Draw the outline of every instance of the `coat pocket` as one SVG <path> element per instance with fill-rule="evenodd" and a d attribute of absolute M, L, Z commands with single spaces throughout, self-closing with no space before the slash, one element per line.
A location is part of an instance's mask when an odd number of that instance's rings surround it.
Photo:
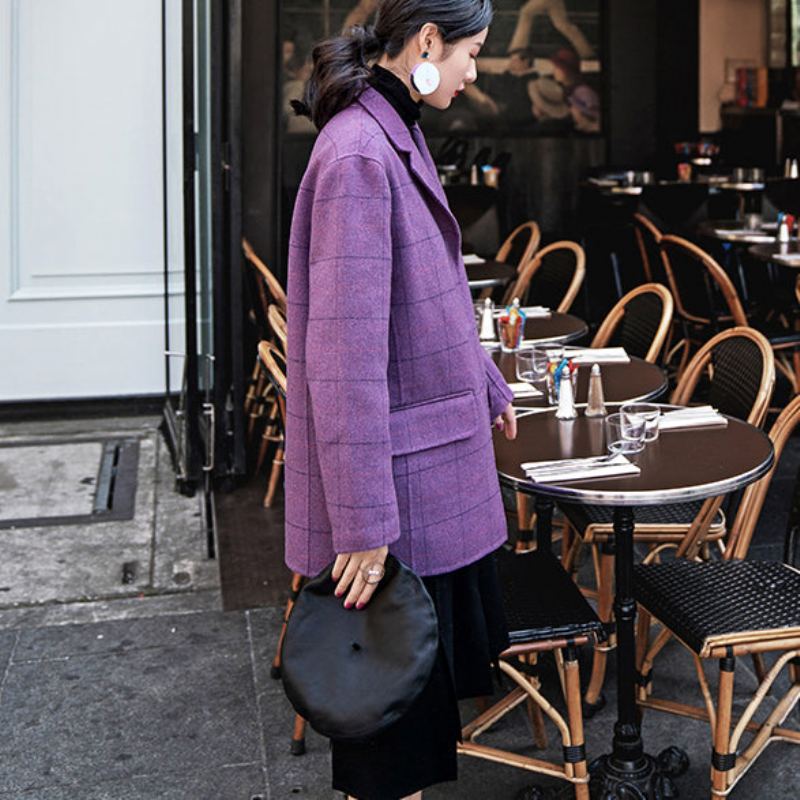
<path fill-rule="evenodd" d="M 485 418 L 479 412 L 474 391 L 466 391 L 424 402 L 390 409 L 389 419 L 392 455 L 397 456 L 418 452 L 445 445 L 457 441 L 469 438 L 476 432 L 481 421 Z"/>

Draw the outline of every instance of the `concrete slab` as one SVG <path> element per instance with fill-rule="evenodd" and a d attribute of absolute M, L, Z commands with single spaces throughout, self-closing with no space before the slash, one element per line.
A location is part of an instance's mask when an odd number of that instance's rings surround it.
<path fill-rule="evenodd" d="M 261 764 L 244 764 L 189 771 L 181 771 L 174 774 L 138 775 L 118 780 L 104 780 L 99 776 L 97 781 L 67 787 L 49 786 L 24 791 L 0 792 L 0 797 L 12 800 L 40 800 L 45 794 L 48 800 L 156 800 L 263 800 L 267 800 L 266 780 Z"/>
<path fill-rule="evenodd" d="M 92 512 L 98 472 L 104 445 L 97 441 L 80 443 L 0 447 L 0 520 L 6 520 L 87 515 Z"/>
<path fill-rule="evenodd" d="M 150 617 L 166 614 L 187 614 L 221 610 L 223 603 L 218 589 L 200 591 L 186 591 L 167 594 L 138 594 L 133 596 L 82 602 L 45 604 L 8 609 L 0 609 L 0 630 L 97 622 L 104 620 Z"/>
<path fill-rule="evenodd" d="M 212 643 L 155 646 L 119 652 L 66 657 L 62 659 L 16 662 L 9 667 L 0 706 L 0 727 L 15 734 L 0 740 L 0 791 L 19 793 L 45 787 L 86 785 L 88 776 L 102 776 L 103 780 L 130 780 L 139 775 L 190 775 L 229 765 L 262 763 L 263 751 L 254 697 L 250 652 L 243 639 L 236 647 L 227 636 Z"/>

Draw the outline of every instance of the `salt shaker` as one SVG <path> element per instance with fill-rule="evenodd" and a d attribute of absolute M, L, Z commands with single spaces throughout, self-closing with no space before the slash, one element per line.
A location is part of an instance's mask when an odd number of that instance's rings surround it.
<path fill-rule="evenodd" d="M 779 218 L 777 240 L 781 243 L 788 243 L 790 240 L 790 233 L 788 221 L 785 214 L 780 214 Z"/>
<path fill-rule="evenodd" d="M 486 298 L 484 302 L 484 306 L 481 312 L 480 320 L 479 339 L 486 342 L 496 341 L 496 332 L 494 318 L 494 306 L 491 298 Z"/>
<path fill-rule="evenodd" d="M 606 416 L 607 412 L 604 402 L 604 395 L 601 372 L 599 364 L 595 364 L 591 367 L 588 392 L 587 405 L 585 412 L 585 417 L 601 417 Z"/>
<path fill-rule="evenodd" d="M 569 368 L 565 367 L 559 371 L 558 376 L 559 381 L 558 404 L 555 416 L 560 420 L 569 420 L 577 417 L 577 412 L 575 407 L 572 382 L 571 377 L 571 372 Z"/>

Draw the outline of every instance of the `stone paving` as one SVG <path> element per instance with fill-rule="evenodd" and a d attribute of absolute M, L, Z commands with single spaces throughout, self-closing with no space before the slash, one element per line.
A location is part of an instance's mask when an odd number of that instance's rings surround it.
<path fill-rule="evenodd" d="M 135 519 L 91 525 L 0 530 L 0 731 L 0 799 L 41 800 L 280 800 L 297 797 L 332 800 L 327 742 L 310 731 L 306 756 L 294 757 L 287 752 L 293 715 L 279 684 L 268 676 L 281 616 L 279 607 L 222 612 L 217 564 L 206 558 L 197 500 L 176 494 L 168 456 L 157 431 L 158 419 L 145 418 L 0 425 L 0 443 L 45 438 L 67 441 L 86 434 L 135 436 L 141 444 Z M 649 712 L 644 718 L 644 736 L 651 753 L 675 742 L 690 752 L 691 771 L 678 781 L 682 799 L 708 798 L 710 741 L 706 724 Z M 548 789 L 548 797 L 572 796 L 554 782 L 484 761 L 461 759 L 459 782 L 431 788 L 425 798 L 513 799 L 534 782 Z M 778 800 L 800 796 L 800 748 L 775 743 L 734 791 L 732 798 Z M 686 700 L 696 690 L 691 662 L 678 646 L 670 649 L 655 675 L 660 690 Z M 613 719 L 613 667 L 607 685 L 608 706 L 587 723 L 587 748 L 591 758 L 607 750 Z M 514 713 L 486 743 L 530 742 L 524 713 Z M 755 683 L 749 663 L 740 659 L 737 678 L 739 706 Z M 553 668 L 544 660 L 545 693 L 556 699 Z M 137 562 L 133 584 L 122 582 L 122 564 Z M 558 758 L 559 744 L 552 732 L 544 757 Z M 473 714 L 472 704 L 464 703 L 463 716 Z"/>

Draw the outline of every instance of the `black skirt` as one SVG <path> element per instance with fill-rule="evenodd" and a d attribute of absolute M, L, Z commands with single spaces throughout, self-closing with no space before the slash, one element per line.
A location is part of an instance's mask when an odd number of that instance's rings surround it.
<path fill-rule="evenodd" d="M 333 788 L 362 800 L 397 800 L 434 784 L 457 779 L 456 747 L 461 727 L 457 700 L 493 694 L 493 663 L 509 643 L 494 555 L 489 554 L 478 561 L 450 573 L 423 578 L 437 613 L 440 637 L 439 655 L 427 685 L 406 714 L 394 724 L 376 736 L 355 742 L 332 740 Z"/>

